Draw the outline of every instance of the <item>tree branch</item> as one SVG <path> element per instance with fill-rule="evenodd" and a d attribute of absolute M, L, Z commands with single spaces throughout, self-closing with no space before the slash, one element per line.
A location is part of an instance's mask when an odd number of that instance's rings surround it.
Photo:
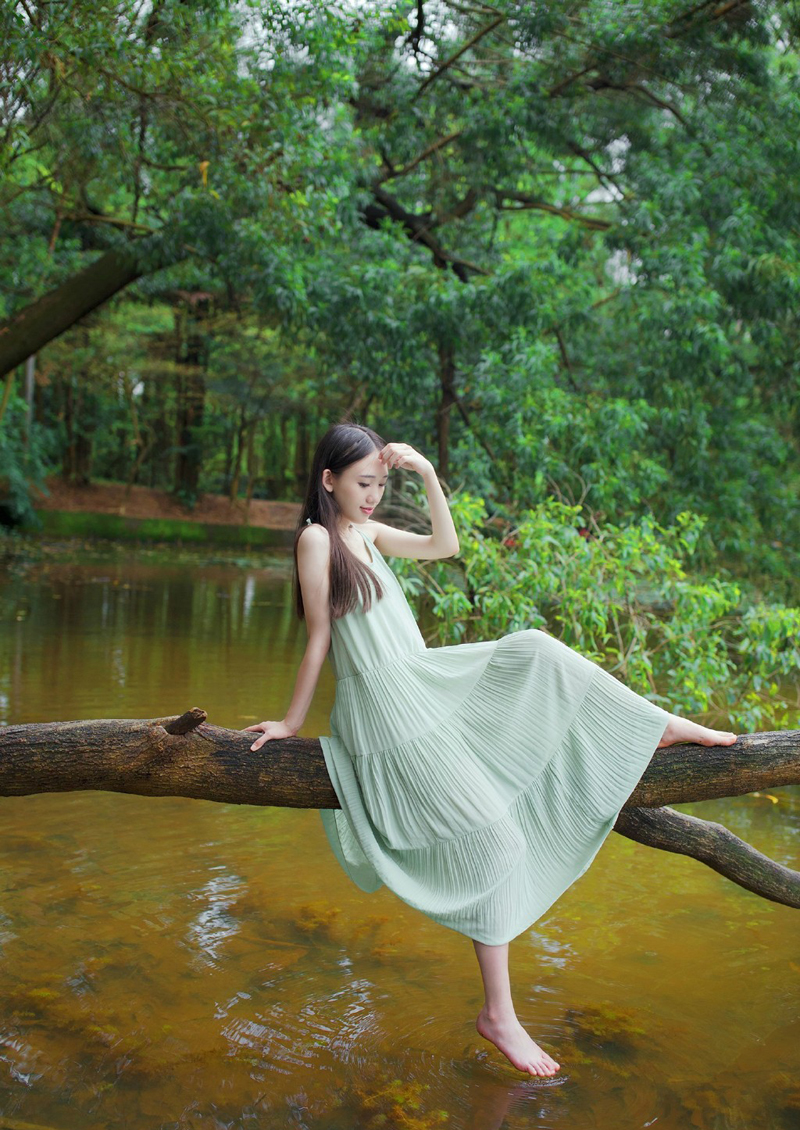
<path fill-rule="evenodd" d="M 318 739 L 298 737 L 269 741 L 256 753 L 250 752 L 252 733 L 209 725 L 204 710 L 195 707 L 183 714 L 147 720 L 97 720 L 18 725 L 0 729 L 0 796 L 8 797 L 50 792 L 100 790 L 151 796 L 181 796 L 220 802 L 298 808 L 339 808 Z M 707 747 L 684 743 L 657 750 L 617 818 L 614 830 L 642 844 L 695 858 L 739 885 L 769 900 L 800 908 L 800 873 L 774 862 L 718 824 L 680 813 L 665 806 L 800 784 L 800 730 L 741 734 L 733 746 Z"/>
<path fill-rule="evenodd" d="M 599 167 L 588 152 L 581 147 L 577 142 L 567 140 L 566 145 L 577 156 L 586 162 L 595 174 L 601 184 L 613 186 L 623 199 L 626 197 L 626 193 L 617 185 L 615 175 L 606 172 Z"/>
<path fill-rule="evenodd" d="M 705 22 L 712 23 L 740 9 L 751 5 L 752 0 L 727 0 L 710 13 L 709 17 Z M 692 15 L 714 6 L 715 0 L 709 0 L 709 2 L 701 3 L 667 24 L 666 28 L 688 18 Z M 703 22 L 702 20 L 689 20 L 688 24 L 673 31 L 665 31 L 667 38 L 676 38 L 687 33 Z"/>
<path fill-rule="evenodd" d="M 534 198 L 522 193 L 500 190 L 496 190 L 497 203 L 500 210 L 515 211 L 522 211 L 535 209 L 544 211 L 550 214 L 557 215 L 565 219 L 577 222 L 593 230 L 606 231 L 613 226 L 610 222 L 594 217 L 584 216 L 569 209 L 560 207 Z M 506 199 L 516 202 L 513 206 L 506 206 L 501 202 Z"/>
<path fill-rule="evenodd" d="M 723 825 L 678 812 L 668 807 L 653 809 L 638 808 L 623 809 L 615 823 L 614 830 L 629 838 L 647 846 L 695 858 L 740 886 L 771 901 L 800 909 L 800 873 L 775 862 L 736 836 Z"/>
<path fill-rule="evenodd" d="M 564 365 L 569 381 L 572 386 L 574 392 L 579 393 L 581 392 L 574 379 L 572 367 L 560 327 L 556 326 L 554 331 L 556 336 Z"/>
<path fill-rule="evenodd" d="M 426 90 L 439 76 L 456 62 L 461 56 L 495 28 L 505 21 L 506 17 L 501 14 L 487 25 L 480 29 L 453 55 L 436 69 L 421 85 L 416 92 L 412 101 L 422 95 Z"/>
<path fill-rule="evenodd" d="M 416 26 L 409 32 L 408 38 L 416 53 L 419 49 L 419 45 L 424 33 L 425 23 L 424 0 L 417 0 Z"/>
<path fill-rule="evenodd" d="M 189 248 L 184 248 L 174 255 L 155 250 L 153 260 L 145 266 L 141 256 L 146 246 L 142 240 L 124 249 L 109 250 L 85 268 L 63 282 L 34 302 L 22 308 L 0 326 L 0 378 L 16 367 L 82 318 L 145 273 L 150 273 L 179 261 L 189 253 Z"/>
<path fill-rule="evenodd" d="M 623 293 L 624 288 L 618 287 L 615 291 L 592 303 L 587 309 L 589 311 L 596 309 L 612 301 L 618 297 Z M 543 328 L 542 333 L 548 333 L 552 332 L 558 335 L 560 335 L 562 322 L 555 323 Z M 575 315 L 570 315 L 568 319 Z M 582 310 L 581 314 L 586 313 Z"/>
<path fill-rule="evenodd" d="M 397 170 L 389 161 L 385 162 L 389 171 L 384 176 L 380 177 L 377 183 L 383 183 L 388 180 L 404 176 L 415 169 L 419 164 L 432 154 L 460 136 L 464 131 L 460 129 L 444 137 L 436 140 L 405 166 Z"/>
<path fill-rule="evenodd" d="M 363 213 L 366 224 L 373 228 L 379 227 L 382 220 L 389 218 L 401 223 L 412 240 L 425 246 L 432 252 L 434 264 L 443 270 L 449 264 L 457 276 L 463 281 L 467 281 L 470 272 L 489 276 L 490 272 L 476 264 L 448 252 L 431 234 L 431 229 L 436 223 L 429 214 L 421 217 L 409 212 L 393 197 L 382 189 L 378 183 L 371 187 L 372 194 L 380 207 L 369 205 Z"/>

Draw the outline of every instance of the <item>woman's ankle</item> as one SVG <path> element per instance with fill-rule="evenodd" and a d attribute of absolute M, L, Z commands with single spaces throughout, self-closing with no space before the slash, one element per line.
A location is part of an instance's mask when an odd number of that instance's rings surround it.
<path fill-rule="evenodd" d="M 493 1023 L 499 1023 L 516 1020 L 517 1019 L 513 1004 L 512 1002 L 505 1005 L 494 1005 L 490 1008 L 485 1002 L 480 1012 L 486 1019 Z"/>

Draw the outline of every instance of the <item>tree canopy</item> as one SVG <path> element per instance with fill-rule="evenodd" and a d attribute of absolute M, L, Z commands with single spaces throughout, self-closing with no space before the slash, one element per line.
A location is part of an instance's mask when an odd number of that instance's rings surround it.
<path fill-rule="evenodd" d="M 105 478 L 170 487 L 189 503 L 202 490 L 298 498 L 314 440 L 331 421 L 352 414 L 426 451 L 456 498 L 463 489 L 511 529 L 529 511 L 535 526 L 553 501 L 575 509 L 559 529 L 616 530 L 692 525 L 692 568 L 755 588 L 749 608 L 797 600 L 800 557 L 797 327 L 800 103 L 796 9 L 776 0 L 522 2 L 518 0 L 417 0 L 413 3 L 131 2 L 20 0 L 3 8 L 0 300 L 0 368 L 6 375 L 0 429 L 6 491 L 18 513 L 29 507 L 27 487 L 52 470 L 78 481 Z M 794 670 L 787 612 L 780 611 L 764 679 Z M 718 588 L 708 607 L 721 623 L 742 597 Z M 449 608 L 448 631 L 458 632 L 458 614 Z"/>

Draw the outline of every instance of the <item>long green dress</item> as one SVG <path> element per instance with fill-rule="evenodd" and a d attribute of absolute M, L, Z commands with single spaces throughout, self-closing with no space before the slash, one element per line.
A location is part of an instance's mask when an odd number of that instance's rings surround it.
<path fill-rule="evenodd" d="M 652 757 L 669 718 L 668 712 L 638 695 L 594 663 L 542 630 L 519 630 L 495 640 L 427 648 L 399 582 L 370 537 L 358 525 L 386 594 L 365 613 L 362 605 L 332 623 L 329 658 L 337 681 L 329 735 L 319 738 L 340 809 L 320 810 L 324 828 L 339 863 L 358 888 L 371 893 L 384 884 L 404 901 L 442 925 L 489 945 L 508 942 L 535 922 L 590 865 Z"/>

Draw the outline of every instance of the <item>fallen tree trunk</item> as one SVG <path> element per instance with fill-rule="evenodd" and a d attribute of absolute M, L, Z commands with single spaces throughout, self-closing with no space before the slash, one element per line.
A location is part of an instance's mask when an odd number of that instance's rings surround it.
<path fill-rule="evenodd" d="M 19 725 L 0 730 L 0 796 L 9 797 L 56 791 L 99 790 L 154 796 L 180 796 L 229 803 L 318 809 L 339 807 L 318 740 L 298 737 L 267 742 L 256 754 L 249 748 L 257 734 L 210 725 L 203 710 L 196 707 L 182 715 L 145 720 L 92 720 Z M 665 805 L 731 796 L 800 783 L 800 731 L 769 731 L 739 736 L 733 746 L 709 747 L 686 743 L 658 750 L 617 818 L 614 830 L 642 844 L 696 858 L 741 886 L 772 901 L 800 908 L 800 874 L 769 859 L 719 824 L 674 811 Z"/>

